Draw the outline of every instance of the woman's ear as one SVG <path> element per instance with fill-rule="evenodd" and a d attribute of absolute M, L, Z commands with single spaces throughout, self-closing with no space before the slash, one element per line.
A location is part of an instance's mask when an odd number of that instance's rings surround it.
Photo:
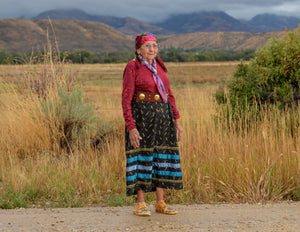
<path fill-rule="evenodd" d="M 137 54 L 141 54 L 140 49 L 140 48 L 136 50 Z"/>

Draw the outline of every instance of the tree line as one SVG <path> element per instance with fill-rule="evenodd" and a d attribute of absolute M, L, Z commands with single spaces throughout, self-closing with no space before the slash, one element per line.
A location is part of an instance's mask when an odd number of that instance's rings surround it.
<path fill-rule="evenodd" d="M 169 48 L 171 49 L 163 50 L 159 51 L 159 57 L 165 62 L 186 62 L 209 61 L 229 61 L 250 60 L 254 55 L 255 50 L 233 51 L 225 51 L 203 50 L 186 50 L 178 48 Z M 128 52 L 124 51 L 120 52 L 104 52 L 100 51 L 92 52 L 84 50 L 78 50 L 76 51 L 64 51 L 59 53 L 60 59 L 64 59 L 73 63 L 89 64 L 98 63 L 126 63 L 130 60 L 135 56 L 134 52 Z M 39 63 L 43 59 L 44 55 L 43 51 L 27 53 L 0 51 L 0 64 L 14 64 L 35 63 Z"/>

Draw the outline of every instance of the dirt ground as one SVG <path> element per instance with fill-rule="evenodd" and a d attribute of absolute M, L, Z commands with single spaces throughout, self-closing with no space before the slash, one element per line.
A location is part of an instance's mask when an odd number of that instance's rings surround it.
<path fill-rule="evenodd" d="M 189 205 L 181 204 L 172 206 L 180 212 L 176 215 L 163 215 L 154 212 L 154 205 L 151 206 L 152 215 L 149 217 L 139 217 L 132 214 L 133 207 L 97 207 L 75 208 L 35 209 L 26 209 L 0 210 L 0 231 L 28 231 L 32 232 L 41 231 L 62 231 L 67 232 L 72 231 L 99 231 L 103 232 L 120 231 L 202 231 L 223 231 L 227 232 L 232 231 L 268 231 L 272 232 L 279 231 L 300 232 L 300 202 L 283 202 L 271 204 L 197 204 Z"/>

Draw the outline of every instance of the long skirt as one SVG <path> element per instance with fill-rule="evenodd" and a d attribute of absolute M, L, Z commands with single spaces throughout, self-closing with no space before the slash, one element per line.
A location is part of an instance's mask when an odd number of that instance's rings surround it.
<path fill-rule="evenodd" d="M 140 147 L 135 148 L 131 145 L 127 128 L 125 131 L 126 161 L 126 183 L 127 187 L 126 192 L 127 196 L 137 194 L 138 189 L 147 192 L 155 191 L 157 187 L 169 189 L 181 189 L 183 188 L 180 158 L 175 125 L 173 114 L 172 107 L 169 101 L 167 103 L 161 102 L 148 102 L 132 101 L 132 114 L 138 130 L 142 139 L 140 142 Z"/>

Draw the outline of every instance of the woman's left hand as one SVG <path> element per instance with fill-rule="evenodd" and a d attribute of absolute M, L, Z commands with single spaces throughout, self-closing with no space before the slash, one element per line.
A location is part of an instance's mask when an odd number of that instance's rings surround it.
<path fill-rule="evenodd" d="M 175 119 L 175 125 L 178 137 L 178 141 L 181 141 L 183 135 L 183 131 L 180 121 L 180 119 Z"/>

